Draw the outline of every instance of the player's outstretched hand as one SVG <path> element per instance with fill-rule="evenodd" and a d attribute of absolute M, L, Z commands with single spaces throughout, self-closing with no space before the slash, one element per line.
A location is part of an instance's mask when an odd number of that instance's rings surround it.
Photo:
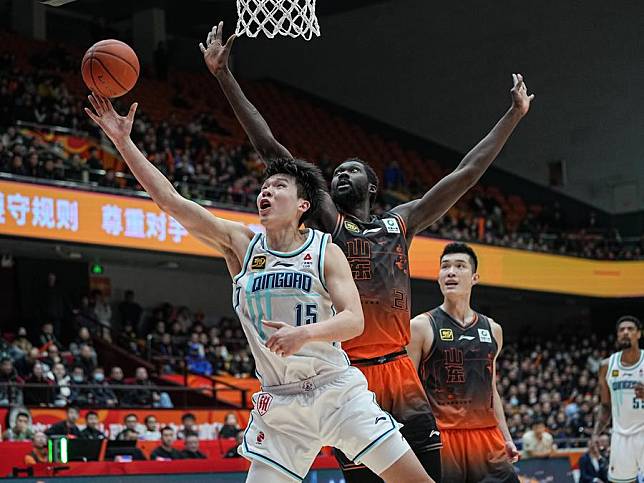
<path fill-rule="evenodd" d="M 139 103 L 133 103 L 127 115 L 128 116 L 120 116 L 115 110 L 110 100 L 95 93 L 88 96 L 89 101 L 93 107 L 94 111 L 87 108 L 83 108 L 87 114 L 105 133 L 115 144 L 129 137 L 131 132 L 135 113 Z"/>
<path fill-rule="evenodd" d="M 635 394 L 637 398 L 644 400 L 644 383 L 639 382 L 635 387 Z"/>
<path fill-rule="evenodd" d="M 535 96 L 534 94 L 528 95 L 527 92 L 527 87 L 521 74 L 512 74 L 513 82 L 513 88 L 510 90 L 512 99 L 512 109 L 517 111 L 522 117 L 529 111 L 531 103 Z"/>
<path fill-rule="evenodd" d="M 273 353 L 284 357 L 292 355 L 299 351 L 306 341 L 301 328 L 294 327 L 282 322 L 262 320 L 263 325 L 277 330 L 272 334 L 265 344 Z"/>
<path fill-rule="evenodd" d="M 506 454 L 512 464 L 519 460 L 520 454 L 515 445 L 512 441 L 506 441 L 505 444 L 505 448 Z"/>
<path fill-rule="evenodd" d="M 224 45 L 222 40 L 223 32 L 223 21 L 220 21 L 209 33 L 206 40 L 206 46 L 202 43 L 199 44 L 200 49 L 204 56 L 204 59 L 209 70 L 214 76 L 220 75 L 228 70 L 228 61 L 231 49 L 237 35 L 232 34 Z"/>

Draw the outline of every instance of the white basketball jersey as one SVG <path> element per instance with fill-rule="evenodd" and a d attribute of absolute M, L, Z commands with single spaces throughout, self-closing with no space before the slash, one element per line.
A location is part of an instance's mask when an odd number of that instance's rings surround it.
<path fill-rule="evenodd" d="M 264 344 L 276 330 L 262 325 L 262 320 L 280 321 L 295 326 L 324 322 L 332 317 L 335 313 L 324 279 L 324 255 L 330 235 L 309 228 L 307 240 L 301 247 L 290 253 L 279 252 L 269 249 L 264 233 L 256 234 L 248 248 L 241 271 L 233 280 L 233 306 L 238 315 L 256 363 L 257 375 L 263 387 L 295 383 L 315 376 L 344 371 L 349 365 L 349 361 L 339 343 L 313 342 L 305 344 L 298 353 L 287 357 L 275 355 Z"/>
<path fill-rule="evenodd" d="M 640 360 L 634 366 L 624 367 L 621 363 L 622 352 L 615 353 L 610 356 L 606 377 L 611 396 L 613 432 L 624 435 L 644 434 L 644 400 L 635 397 L 635 387 L 637 383 L 644 383 L 644 350 L 640 350 Z"/>

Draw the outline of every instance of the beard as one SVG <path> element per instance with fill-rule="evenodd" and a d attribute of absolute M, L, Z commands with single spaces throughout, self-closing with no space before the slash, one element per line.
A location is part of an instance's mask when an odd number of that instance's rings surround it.
<path fill-rule="evenodd" d="M 632 344 L 629 338 L 624 340 L 618 340 L 616 343 L 616 347 L 621 350 L 627 349 L 631 348 Z"/>
<path fill-rule="evenodd" d="M 332 191 L 332 198 L 334 202 L 339 209 L 344 212 L 351 212 L 357 205 L 362 204 L 364 200 L 364 196 L 358 193 L 354 186 L 350 186 L 348 190 L 339 191 L 337 188 Z"/>

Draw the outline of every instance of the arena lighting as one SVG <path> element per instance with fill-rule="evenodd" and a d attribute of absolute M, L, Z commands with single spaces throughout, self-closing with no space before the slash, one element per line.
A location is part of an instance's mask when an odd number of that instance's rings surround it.
<path fill-rule="evenodd" d="M 57 7 L 76 1 L 77 0 L 41 0 L 41 4 L 50 6 Z"/>

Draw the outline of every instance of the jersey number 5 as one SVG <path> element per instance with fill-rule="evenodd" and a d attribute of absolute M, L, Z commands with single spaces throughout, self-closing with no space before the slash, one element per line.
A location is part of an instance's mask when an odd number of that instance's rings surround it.
<path fill-rule="evenodd" d="M 298 304 L 295 306 L 296 318 L 296 326 L 306 325 L 318 322 L 317 321 L 317 304 Z"/>

